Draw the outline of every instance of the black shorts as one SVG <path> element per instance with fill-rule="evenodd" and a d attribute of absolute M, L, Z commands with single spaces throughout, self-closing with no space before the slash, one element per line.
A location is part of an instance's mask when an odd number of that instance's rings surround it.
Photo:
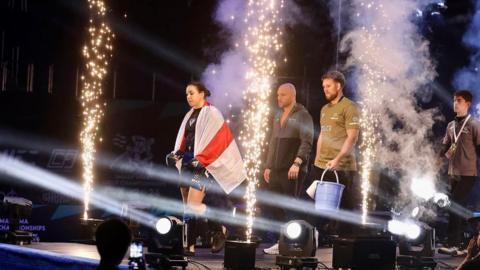
<path fill-rule="evenodd" d="M 187 188 L 190 187 L 200 191 L 205 189 L 205 190 L 210 186 L 212 179 L 205 176 L 205 170 L 201 170 L 204 172 L 201 174 L 195 174 L 189 170 L 186 166 L 182 166 L 180 176 L 179 186 L 183 188 Z"/>

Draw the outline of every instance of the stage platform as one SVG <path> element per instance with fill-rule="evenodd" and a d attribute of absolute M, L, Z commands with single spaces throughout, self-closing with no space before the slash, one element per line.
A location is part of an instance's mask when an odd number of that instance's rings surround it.
<path fill-rule="evenodd" d="M 18 246 L 6 244 L 0 244 L 0 270 L 27 270 L 47 269 L 51 270 L 62 269 L 75 269 L 94 270 L 98 264 L 99 258 L 95 245 L 90 245 L 74 243 L 33 243 L 30 245 Z M 209 249 L 197 249 L 196 256 L 191 258 L 192 261 L 201 263 L 209 268 L 206 268 L 198 264 L 190 263 L 187 269 L 223 269 L 223 253 L 211 254 Z M 263 254 L 262 249 L 269 246 L 266 244 L 262 244 L 257 248 L 256 257 L 256 267 L 263 269 L 279 269 L 275 264 L 275 256 Z M 463 259 L 437 254 L 435 259 L 443 265 L 438 265 L 436 269 L 454 269 Z M 331 267 L 332 259 L 332 248 L 321 248 L 317 250 L 317 258 L 328 267 Z M 127 264 L 127 258 L 122 264 L 121 269 L 128 269 Z M 322 269 L 320 265 L 318 269 Z"/>

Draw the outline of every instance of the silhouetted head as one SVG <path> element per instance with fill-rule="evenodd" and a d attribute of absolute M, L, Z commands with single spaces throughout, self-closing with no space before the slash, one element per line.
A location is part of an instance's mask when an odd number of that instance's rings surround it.
<path fill-rule="evenodd" d="M 120 264 L 131 242 L 131 234 L 130 230 L 126 224 L 122 221 L 117 219 L 110 219 L 100 224 L 97 229 L 95 234 L 96 240 L 96 244 L 98 252 L 101 258 L 101 265 L 109 267 L 116 266 Z"/>

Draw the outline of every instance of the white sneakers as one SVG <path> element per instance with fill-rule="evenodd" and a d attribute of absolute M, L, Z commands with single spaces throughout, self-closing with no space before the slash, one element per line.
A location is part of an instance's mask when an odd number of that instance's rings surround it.
<path fill-rule="evenodd" d="M 263 250 L 265 254 L 274 255 L 279 255 L 279 244 L 277 243 L 275 244 L 269 248 L 267 248 Z"/>

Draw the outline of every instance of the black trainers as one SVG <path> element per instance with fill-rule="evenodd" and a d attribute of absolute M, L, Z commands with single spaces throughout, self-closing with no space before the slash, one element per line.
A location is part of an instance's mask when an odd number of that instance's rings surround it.
<path fill-rule="evenodd" d="M 213 253 L 217 253 L 221 251 L 224 248 L 226 239 L 227 237 L 227 231 L 225 227 L 225 233 L 222 232 L 224 231 L 215 232 L 215 234 L 213 235 L 211 251 Z"/>

